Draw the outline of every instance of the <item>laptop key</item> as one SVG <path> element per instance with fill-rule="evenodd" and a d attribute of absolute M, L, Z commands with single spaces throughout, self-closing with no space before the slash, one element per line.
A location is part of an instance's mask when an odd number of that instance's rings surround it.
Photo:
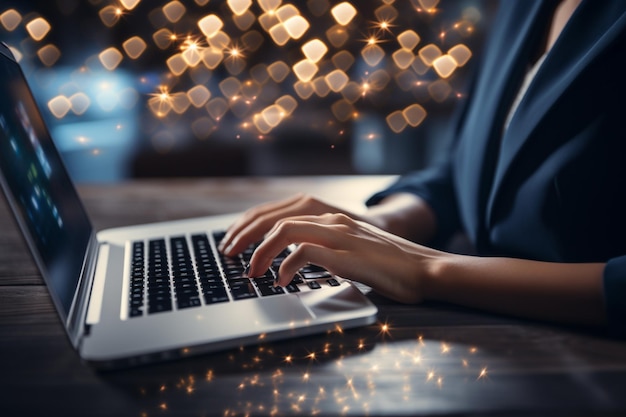
<path fill-rule="evenodd" d="M 329 285 L 333 287 L 337 286 L 341 285 L 340 284 L 336 279 L 332 278 L 325 281 L 329 284 Z"/>
<path fill-rule="evenodd" d="M 312 279 L 329 278 L 333 276 L 329 273 L 330 272 L 325 271 L 322 271 L 318 272 L 303 272 L 301 275 L 306 279 Z"/>
<path fill-rule="evenodd" d="M 242 279 L 238 280 L 229 282 L 230 288 L 234 299 L 237 300 L 258 297 L 251 282 L 247 279 Z"/>
<path fill-rule="evenodd" d="M 222 287 L 222 288 L 211 289 L 203 292 L 204 298 L 206 304 L 210 304 L 229 301 L 229 298 L 227 294 L 226 289 Z"/>
<path fill-rule="evenodd" d="M 165 301 L 153 304 L 149 304 L 148 312 L 151 314 L 160 312 L 171 311 L 172 309 L 172 304 L 171 299 Z"/>
<path fill-rule="evenodd" d="M 196 296 L 191 296 L 193 297 L 189 297 L 177 298 L 177 308 L 179 309 L 183 309 L 191 307 L 196 307 L 201 305 L 200 299 Z"/>
<path fill-rule="evenodd" d="M 314 289 L 320 289 L 321 287 L 321 285 L 316 281 L 309 281 L 307 283 L 309 287 L 309 288 Z"/>
<path fill-rule="evenodd" d="M 255 278 L 254 280 L 257 285 L 262 296 L 267 296 L 271 295 L 284 294 L 284 289 L 278 286 L 274 286 L 274 282 L 273 278 L 262 277 L 260 278 Z"/>
<path fill-rule="evenodd" d="M 289 293 L 301 292 L 298 286 L 292 282 L 293 283 L 288 284 L 285 288 Z"/>

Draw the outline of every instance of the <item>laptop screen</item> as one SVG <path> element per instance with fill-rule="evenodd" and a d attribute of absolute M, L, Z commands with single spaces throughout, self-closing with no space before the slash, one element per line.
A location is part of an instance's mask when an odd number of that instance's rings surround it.
<path fill-rule="evenodd" d="M 29 235 L 31 248 L 49 287 L 53 298 L 65 319 L 69 312 L 80 276 L 92 228 L 81 202 L 48 132 L 20 68 L 14 61 L 6 56 L 7 48 L 0 44 L 0 164 L 5 192 L 24 232 Z"/>

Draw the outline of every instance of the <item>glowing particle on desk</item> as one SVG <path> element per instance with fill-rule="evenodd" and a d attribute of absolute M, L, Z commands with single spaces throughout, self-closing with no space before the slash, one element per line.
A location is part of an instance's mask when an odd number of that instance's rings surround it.
<path fill-rule="evenodd" d="M 334 18 L 340 25 L 345 26 L 350 23 L 357 13 L 357 11 L 353 5 L 348 2 L 343 2 L 338 4 L 331 9 L 331 13 Z"/>
<path fill-rule="evenodd" d="M 478 379 L 484 379 L 488 377 L 487 368 L 485 367 L 483 368 L 482 368 L 477 378 Z"/>
<path fill-rule="evenodd" d="M 26 29 L 29 34 L 33 40 L 38 41 L 42 40 L 49 32 L 52 26 L 42 17 L 38 17 L 26 24 Z"/>
<path fill-rule="evenodd" d="M 204 35 L 209 39 L 216 35 L 220 31 L 223 26 L 223 22 L 219 17 L 214 14 L 212 14 L 204 17 L 198 21 L 198 26 Z"/>
<path fill-rule="evenodd" d="M 20 13 L 14 9 L 10 9 L 0 14 L 0 22 L 5 29 L 10 32 L 16 29 L 22 21 L 22 17 Z"/>
<path fill-rule="evenodd" d="M 128 56 L 132 59 L 136 59 L 140 57 L 146 49 L 147 45 L 145 41 L 141 37 L 137 36 L 133 36 L 125 41 L 122 45 L 124 50 Z"/>

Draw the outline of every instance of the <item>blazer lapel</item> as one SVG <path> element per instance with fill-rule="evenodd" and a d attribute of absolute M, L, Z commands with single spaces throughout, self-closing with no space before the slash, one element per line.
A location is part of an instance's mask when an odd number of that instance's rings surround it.
<path fill-rule="evenodd" d="M 499 194 L 506 181 L 507 174 L 516 162 L 524 148 L 530 141 L 543 139 L 538 135 L 533 135 L 539 124 L 550 109 L 590 63 L 619 36 L 623 35 L 626 24 L 626 2 L 598 2 L 594 0 L 585 0 L 577 9 L 535 76 L 511 121 L 509 127 L 502 140 L 487 212 L 488 222 L 494 221 L 493 212 Z"/>
<path fill-rule="evenodd" d="M 476 87 L 469 93 L 473 104 L 469 106 L 463 120 L 463 127 L 458 133 L 460 139 L 456 153 L 455 177 L 463 187 L 458 187 L 459 200 L 464 202 L 461 214 L 466 231 L 477 244 L 486 239 L 485 228 L 487 203 L 492 187 L 503 123 L 507 113 L 506 103 L 511 103 L 515 96 L 514 85 L 521 83 L 526 63 L 543 35 L 543 30 L 554 7 L 554 2 L 538 0 L 534 1 L 525 0 L 506 3 L 496 17 L 489 42 L 485 47 L 485 55 L 476 80 Z"/>

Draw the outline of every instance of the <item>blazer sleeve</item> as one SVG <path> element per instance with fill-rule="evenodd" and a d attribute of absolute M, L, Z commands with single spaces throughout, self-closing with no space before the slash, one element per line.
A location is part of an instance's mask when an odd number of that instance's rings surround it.
<path fill-rule="evenodd" d="M 612 335 L 620 337 L 626 337 L 626 255 L 609 260 L 605 267 L 603 275 L 605 304 L 609 329 Z"/>
<path fill-rule="evenodd" d="M 446 160 L 427 169 L 405 175 L 389 187 L 375 194 L 366 201 L 366 205 L 371 206 L 377 204 L 388 195 L 399 193 L 409 193 L 419 196 L 428 204 L 435 214 L 437 227 L 435 237 L 428 244 L 435 247 L 441 247 L 446 244 L 452 235 L 460 229 L 460 223 L 457 204 L 452 177 L 451 154 Z"/>

